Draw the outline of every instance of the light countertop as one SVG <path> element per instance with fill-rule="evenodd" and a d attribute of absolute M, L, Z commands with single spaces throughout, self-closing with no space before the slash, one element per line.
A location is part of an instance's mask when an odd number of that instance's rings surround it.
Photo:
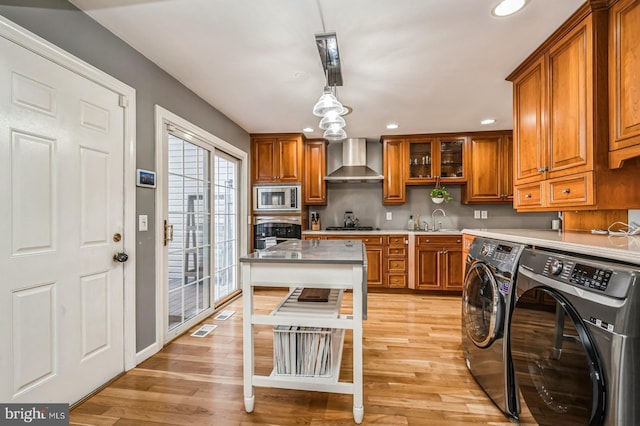
<path fill-rule="evenodd" d="M 570 231 L 564 232 L 552 230 L 517 229 L 463 229 L 463 233 L 471 235 L 508 241 L 546 248 L 565 251 L 569 254 L 573 253 L 594 256 L 636 264 L 640 266 L 640 236 L 617 236 L 592 234 L 588 231 Z"/>
<path fill-rule="evenodd" d="M 349 231 L 327 231 L 329 230 L 312 231 L 308 230 L 302 231 L 302 235 L 461 235 L 463 231 L 456 229 L 448 229 L 440 231 L 418 231 L 400 230 L 396 229 L 394 230 Z"/>
<path fill-rule="evenodd" d="M 245 256 L 240 257 L 240 262 L 262 262 L 267 263 L 271 262 L 284 263 L 316 263 L 339 264 L 363 264 L 367 261 L 363 243 L 359 241 L 302 240 L 290 240 L 265 249 L 251 253 Z"/>

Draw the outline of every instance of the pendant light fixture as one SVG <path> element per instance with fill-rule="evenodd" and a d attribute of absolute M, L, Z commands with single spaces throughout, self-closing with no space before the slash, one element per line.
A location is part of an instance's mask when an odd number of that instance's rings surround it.
<path fill-rule="evenodd" d="M 341 86 L 342 82 L 341 67 L 336 34 L 323 32 L 315 35 L 317 48 L 322 64 L 325 77 L 325 85 L 323 93 L 318 101 L 313 108 L 313 114 L 322 118 L 319 124 L 320 129 L 325 130 L 323 137 L 330 141 L 339 141 L 345 139 L 347 135 L 343 128 L 346 126 L 346 121 L 341 117 L 351 111 L 344 107 L 337 98 L 336 93 L 336 86 Z M 316 0 L 324 32 L 325 30 L 324 19 L 320 5 L 320 0 Z"/>
<path fill-rule="evenodd" d="M 323 117 L 330 113 L 340 114 L 344 109 L 343 105 L 340 103 L 329 87 L 330 86 L 325 86 L 323 93 L 318 101 L 313 108 L 313 114 L 316 116 Z"/>

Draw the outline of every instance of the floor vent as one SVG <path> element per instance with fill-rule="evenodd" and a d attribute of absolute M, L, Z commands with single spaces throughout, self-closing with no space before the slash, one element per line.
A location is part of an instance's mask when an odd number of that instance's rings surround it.
<path fill-rule="evenodd" d="M 209 324 L 205 324 L 201 326 L 201 327 L 191 334 L 192 337 L 204 337 L 206 336 L 218 326 L 216 325 Z"/>
<path fill-rule="evenodd" d="M 216 320 L 226 320 L 230 317 L 235 314 L 235 311 L 230 310 L 227 310 L 223 311 L 215 317 L 213 318 Z"/>

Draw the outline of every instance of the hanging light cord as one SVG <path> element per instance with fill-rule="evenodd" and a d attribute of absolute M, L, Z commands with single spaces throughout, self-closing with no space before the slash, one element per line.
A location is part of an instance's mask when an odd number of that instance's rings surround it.
<path fill-rule="evenodd" d="M 323 33 L 326 33 L 325 24 L 323 15 L 320 3 L 320 0 L 316 0 L 317 7 L 319 12 L 320 18 L 322 25 Z"/>

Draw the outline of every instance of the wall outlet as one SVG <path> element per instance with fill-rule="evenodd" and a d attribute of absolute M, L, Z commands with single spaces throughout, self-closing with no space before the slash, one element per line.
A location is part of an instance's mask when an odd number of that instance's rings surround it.
<path fill-rule="evenodd" d="M 474 210 L 474 219 L 479 219 L 481 218 L 481 214 L 480 210 Z"/>
<path fill-rule="evenodd" d="M 386 212 L 386 220 L 392 220 L 392 212 Z"/>
<path fill-rule="evenodd" d="M 488 217 L 488 212 L 486 210 L 482 210 L 481 213 L 481 218 L 483 219 L 487 219 Z"/>

